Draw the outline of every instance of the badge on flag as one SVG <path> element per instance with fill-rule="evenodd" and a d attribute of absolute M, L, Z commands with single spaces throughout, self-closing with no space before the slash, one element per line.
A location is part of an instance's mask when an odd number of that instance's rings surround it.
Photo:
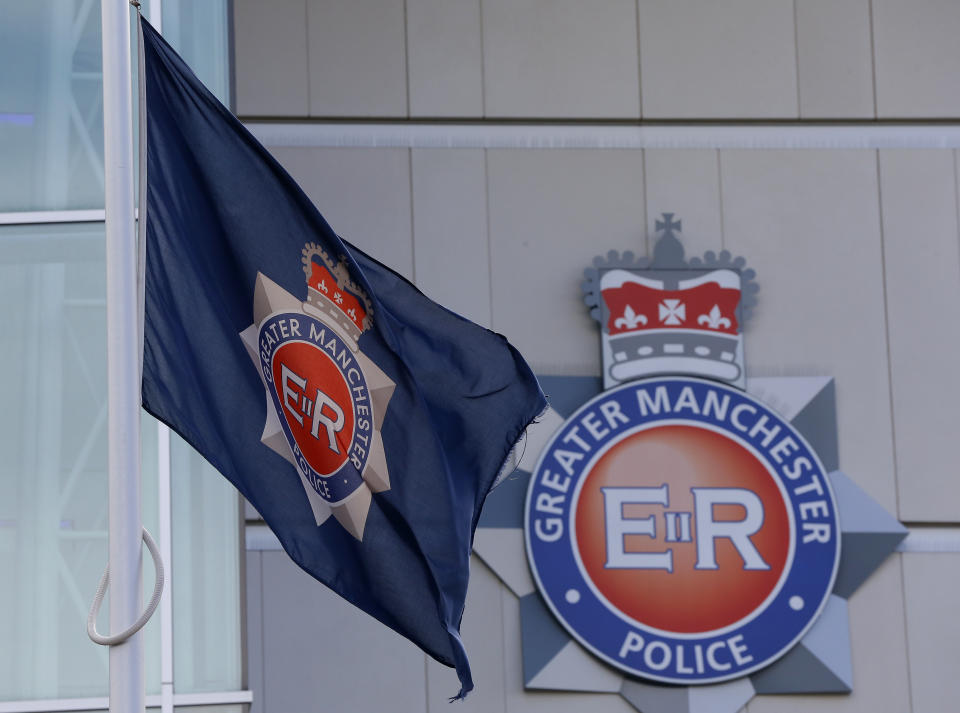
<path fill-rule="evenodd" d="M 528 424 L 545 408 L 545 400 L 529 367 L 505 339 L 434 304 L 403 278 L 338 237 L 287 173 L 226 108 L 219 103 L 148 23 L 141 20 L 146 121 L 146 229 L 143 406 L 181 435 L 240 490 L 264 518 L 290 556 L 308 573 L 442 662 L 456 668 L 464 696 L 474 686 L 459 631 L 466 593 L 473 535 L 484 500 Z"/>

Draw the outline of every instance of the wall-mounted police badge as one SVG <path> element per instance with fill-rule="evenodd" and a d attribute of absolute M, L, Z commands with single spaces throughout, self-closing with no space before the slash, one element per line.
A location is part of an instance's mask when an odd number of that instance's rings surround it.
<path fill-rule="evenodd" d="M 374 317 L 371 302 L 363 290 L 350 279 L 344 258 L 335 261 L 315 244 L 308 244 L 301 253 L 307 288 L 307 301 L 300 300 L 258 272 L 254 300 L 254 323 L 240 334 L 259 372 L 266 391 L 266 419 L 262 442 L 297 467 L 318 526 L 332 514 L 356 539 L 362 539 L 372 493 L 385 491 L 391 487 L 380 430 L 395 385 L 358 347 L 359 336 L 371 326 Z"/>
<path fill-rule="evenodd" d="M 840 541 L 836 506 L 825 471 L 814 451 L 788 422 L 748 394 L 721 383 L 683 377 L 662 377 L 622 384 L 597 396 L 578 410 L 552 438 L 534 471 L 525 508 L 529 565 L 547 605 L 572 636 L 601 658 L 628 673 L 667 683 L 700 684 L 733 679 L 764 667 L 788 650 L 809 628 L 829 599 L 838 565 Z"/>
<path fill-rule="evenodd" d="M 724 252 L 687 260 L 677 235 L 682 225 L 665 213 L 652 260 L 614 252 L 595 259 L 583 284 L 586 304 L 601 328 L 602 377 L 540 377 L 552 409 L 531 434 L 517 474 L 488 496 L 474 548 L 520 600 L 524 678 L 527 689 L 616 692 L 645 713 L 736 712 L 756 693 L 850 692 L 852 677 L 846 599 L 904 538 L 906 530 L 839 470 L 833 380 L 828 377 L 746 377 L 743 331 L 757 302 L 758 284 L 745 259 Z"/>

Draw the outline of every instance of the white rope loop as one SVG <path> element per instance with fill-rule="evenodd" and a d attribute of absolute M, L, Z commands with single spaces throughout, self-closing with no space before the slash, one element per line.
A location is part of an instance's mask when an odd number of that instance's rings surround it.
<path fill-rule="evenodd" d="M 124 642 L 143 628 L 152 616 L 160 601 L 164 585 L 164 569 L 162 559 L 157 545 L 147 530 L 143 527 L 142 538 L 154 562 L 156 577 L 153 594 L 145 610 L 133 624 L 122 632 L 112 635 L 103 635 L 96 631 L 96 622 L 101 606 L 109 585 L 109 563 L 100 580 L 87 621 L 87 632 L 90 639 L 95 643 L 106 646 L 115 646 Z"/>

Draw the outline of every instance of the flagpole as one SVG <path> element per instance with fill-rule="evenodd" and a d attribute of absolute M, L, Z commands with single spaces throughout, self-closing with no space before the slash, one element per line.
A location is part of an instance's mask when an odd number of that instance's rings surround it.
<path fill-rule="evenodd" d="M 132 95 L 130 12 L 129 0 L 101 0 L 102 29 L 107 289 L 108 457 L 109 511 L 110 631 L 123 631 L 139 616 L 142 594 L 140 458 L 140 386 L 138 346 L 138 326 L 137 259 L 134 223 Z M 122 643 L 109 647 L 110 713 L 133 713 L 145 711 L 145 684 L 143 635 L 140 631 Z"/>

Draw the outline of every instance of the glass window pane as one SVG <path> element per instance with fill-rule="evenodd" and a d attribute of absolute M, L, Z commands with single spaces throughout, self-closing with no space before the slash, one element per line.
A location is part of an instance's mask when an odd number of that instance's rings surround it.
<path fill-rule="evenodd" d="M 0 27 L 0 65 L 4 70 L 0 92 L 0 212 L 95 209 L 104 207 L 103 123 L 100 3 L 95 0 L 50 0 L 46 2 L 4 2 Z M 227 0 L 169 0 L 163 4 L 165 37 L 183 56 L 208 87 L 225 103 L 229 102 L 230 73 Z M 143 2 L 144 15 L 149 18 L 149 2 Z"/>
<path fill-rule="evenodd" d="M 157 707 L 146 707 L 146 713 L 160 713 L 161 708 Z M 102 709 L 93 710 L 85 711 L 82 713 L 111 713 L 107 710 Z M 63 713 L 62 711 L 58 711 L 54 712 L 48 711 L 47 713 Z M 240 713 L 239 711 L 236 713 Z"/>
<path fill-rule="evenodd" d="M 240 555 L 241 551 L 239 495 L 231 484 L 180 438 L 171 434 L 171 482 L 173 515 L 174 681 L 176 694 L 237 690 L 241 689 L 240 590 Z"/>
<path fill-rule="evenodd" d="M 4 307 L 4 327 L 0 332 L 0 488 L 0 568 L 5 574 L 0 591 L 0 642 L 0 700 L 102 696 L 107 693 L 108 651 L 88 640 L 84 623 L 100 576 L 107 561 L 106 386 L 105 343 L 104 237 L 102 224 L 0 227 L 0 302 Z M 146 633 L 148 690 L 159 691 L 158 624 L 152 621 Z M 156 468 L 144 469 L 145 522 L 156 527 Z M 146 452 L 157 452 L 148 430 L 144 442 Z M 145 572 L 147 592 L 153 585 L 153 572 Z M 101 631 L 107 630 L 105 611 L 100 622 Z"/>
<path fill-rule="evenodd" d="M 145 411 L 141 411 L 141 514 L 142 524 L 150 533 L 159 546 L 160 540 L 159 526 L 158 477 L 158 422 Z M 161 631 L 161 611 L 159 606 L 144 628 L 145 687 L 147 695 L 160 695 L 161 661 L 160 635 Z M 152 594 L 155 583 L 155 570 L 150 553 L 143 545 L 143 603 L 144 609 Z M 105 623 L 101 626 L 106 627 L 107 617 L 105 613 L 101 618 Z M 164 561 L 164 567 L 169 569 L 170 563 Z"/>
<path fill-rule="evenodd" d="M 103 165 L 102 88 L 99 2 L 88 0 L 52 0 L 48 2 L 4 2 L 0 27 L 0 67 L 4 67 L 0 94 L 0 211 L 52 210 L 98 208 L 103 207 Z"/>
<path fill-rule="evenodd" d="M 230 94 L 228 11 L 228 0 L 164 0 L 162 7 L 163 17 L 162 33 L 167 41 L 184 59 L 200 79 L 225 105 L 229 106 Z"/>

